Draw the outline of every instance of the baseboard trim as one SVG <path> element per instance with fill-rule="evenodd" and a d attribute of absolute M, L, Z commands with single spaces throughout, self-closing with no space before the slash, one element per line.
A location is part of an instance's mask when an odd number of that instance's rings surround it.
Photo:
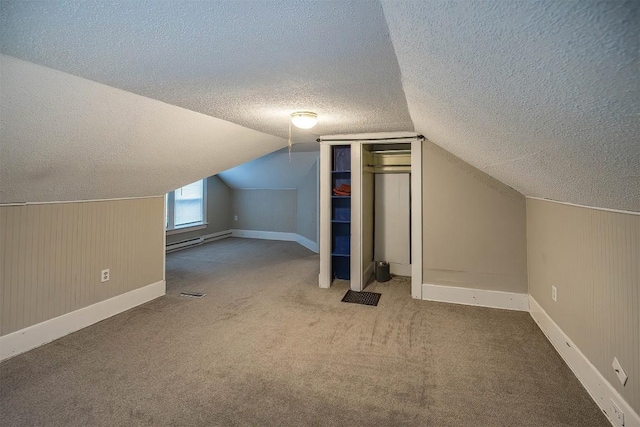
<path fill-rule="evenodd" d="M 528 294 L 524 294 L 507 292 L 455 287 L 427 284 L 422 284 L 422 299 L 425 300 L 451 303 L 504 309 L 520 311 L 529 311 L 529 303 Z"/>
<path fill-rule="evenodd" d="M 571 340 L 550 317 L 531 295 L 529 296 L 530 314 L 539 327 L 585 388 L 596 403 L 609 419 L 613 426 L 620 426 L 612 420 L 612 400 L 624 412 L 625 420 L 625 426 L 640 426 L 640 417 L 631 407 L 611 384 L 602 375 Z"/>
<path fill-rule="evenodd" d="M 318 244 L 296 233 L 288 232 L 280 232 L 266 231 L 250 230 L 232 229 L 231 231 L 233 237 L 270 240 L 285 241 L 293 241 L 317 253 L 319 252 Z"/>
<path fill-rule="evenodd" d="M 166 294 L 166 282 L 162 280 L 154 283 L 91 305 L 0 337 L 0 361 L 7 359 L 30 350 L 96 323 L 161 296 Z"/>
<path fill-rule="evenodd" d="M 314 242 L 311 240 L 301 235 L 297 234 L 296 235 L 296 242 L 310 250 L 316 253 L 319 253 L 319 247 L 318 243 Z"/>
<path fill-rule="evenodd" d="M 398 275 L 406 277 L 411 277 L 412 275 L 412 265 L 410 264 L 402 264 L 390 262 L 389 264 L 390 266 L 390 273 L 396 275 Z"/>
<path fill-rule="evenodd" d="M 375 272 L 375 262 L 371 262 L 364 272 L 363 277 L 363 286 L 366 286 L 371 276 L 373 276 Z"/>
<path fill-rule="evenodd" d="M 290 241 L 296 241 L 297 233 L 285 232 L 263 231 L 253 230 L 231 229 L 233 237 L 245 238 L 249 238 L 269 240 Z"/>

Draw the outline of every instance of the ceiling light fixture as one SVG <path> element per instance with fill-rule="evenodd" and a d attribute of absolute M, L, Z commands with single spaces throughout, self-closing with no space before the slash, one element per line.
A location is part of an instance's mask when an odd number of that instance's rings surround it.
<path fill-rule="evenodd" d="M 295 112 L 291 114 L 291 121 L 293 124 L 295 126 L 302 129 L 309 129 L 315 126 L 317 122 L 317 114 L 313 112 L 307 111 L 298 111 L 300 112 Z"/>

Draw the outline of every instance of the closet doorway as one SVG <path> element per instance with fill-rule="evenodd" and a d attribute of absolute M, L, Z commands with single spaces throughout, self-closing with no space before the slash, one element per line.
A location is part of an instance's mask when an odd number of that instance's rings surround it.
<path fill-rule="evenodd" d="M 344 266 L 344 251 L 341 245 L 341 259 L 335 253 L 336 242 L 344 242 L 344 226 L 336 224 L 336 197 L 333 193 L 335 179 L 338 174 L 334 168 L 336 150 L 348 150 L 350 154 L 350 217 L 349 222 L 350 244 L 348 254 L 350 290 L 362 291 L 373 278 L 376 260 L 389 262 L 391 274 L 402 276 L 411 276 L 411 296 L 419 300 L 422 296 L 422 147 L 423 137 L 415 135 L 407 136 L 405 132 L 403 136 L 387 135 L 377 138 L 369 133 L 365 139 L 361 136 L 350 139 L 348 135 L 342 138 L 330 137 L 321 138 L 320 241 L 320 287 L 329 287 L 335 278 L 340 275 L 334 266 Z"/>
<path fill-rule="evenodd" d="M 391 275 L 411 276 L 411 189 L 410 185 L 411 169 L 411 155 L 410 145 L 406 148 L 401 146 L 405 144 L 397 144 L 400 148 L 390 147 L 371 147 L 373 161 L 374 187 L 374 200 L 373 213 L 374 217 L 373 240 L 373 261 L 385 261 L 389 263 Z"/>

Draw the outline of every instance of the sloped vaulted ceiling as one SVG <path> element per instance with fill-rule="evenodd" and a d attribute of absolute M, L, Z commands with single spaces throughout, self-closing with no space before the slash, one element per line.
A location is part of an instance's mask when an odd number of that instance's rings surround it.
<path fill-rule="evenodd" d="M 106 155 L 97 132 L 90 141 L 72 140 L 46 150 L 90 165 L 39 171 L 32 149 L 12 138 L 22 130 L 17 128 L 8 140 L 4 122 L 2 150 L 12 158 L 0 160 L 32 173 L 10 182 L 20 182 L 19 201 L 72 198 L 79 193 L 86 197 L 139 195 L 177 187 L 197 175 L 217 172 L 285 145 L 288 113 L 297 109 L 313 109 L 322 119 L 313 132 L 294 132 L 294 142 L 310 142 L 319 134 L 417 130 L 435 143 L 526 195 L 595 206 L 640 211 L 639 72 L 638 67 L 640 2 L 459 0 L 305 1 L 167 1 L 133 0 L 113 2 L 59 1 L 43 2 L 1 1 L 0 49 L 4 54 L 70 74 L 182 108 L 163 113 L 177 121 L 202 122 L 189 114 L 201 113 L 261 132 L 245 136 L 236 156 L 224 154 L 236 149 L 213 138 L 220 123 L 209 123 L 206 135 L 197 134 L 182 143 L 194 148 L 152 150 L 154 141 L 143 141 L 137 133 L 110 138 L 111 154 Z M 72 182 L 85 178 L 88 170 L 102 173 L 106 180 L 132 176 L 127 185 L 114 181 L 110 191 L 101 191 L 104 180 L 80 187 Z M 163 166 L 132 172 L 148 160 Z M 71 151 L 92 141 L 99 150 Z M 58 140 L 75 134 L 58 128 Z M 199 155 L 198 144 L 206 144 L 208 156 Z M 135 119 L 144 124 L 146 116 L 138 114 Z"/>
<path fill-rule="evenodd" d="M 319 134 L 412 130 L 397 63 L 380 3 L 373 1 L 338 2 L 289 0 L 227 1 L 139 0 L 109 1 L 0 1 L 0 50 L 6 57 L 2 60 L 4 88 L 0 155 L 0 203 L 155 195 L 263 155 L 286 145 L 290 112 L 310 108 L 322 117 L 312 133 L 294 129 L 293 142 L 313 142 Z M 29 66 L 31 62 L 45 67 Z"/>
<path fill-rule="evenodd" d="M 526 195 L 601 207 L 640 211 L 640 72 L 638 58 L 640 47 L 640 1 L 502 1 L 468 0 L 461 1 L 383 0 L 383 7 L 401 70 L 404 89 L 415 130 L 442 147 Z"/>
<path fill-rule="evenodd" d="M 56 0 L 45 2 L 1 1 L 2 21 L 0 44 L 2 53 L 174 105 L 222 119 L 270 134 L 286 138 L 289 113 L 299 109 L 311 109 L 322 117 L 313 134 L 296 133 L 297 139 L 309 142 L 321 134 L 405 130 L 412 128 L 400 80 L 400 74 L 381 6 L 377 1 L 233 0 L 211 1 L 157 0 L 126 0 L 114 1 Z"/>

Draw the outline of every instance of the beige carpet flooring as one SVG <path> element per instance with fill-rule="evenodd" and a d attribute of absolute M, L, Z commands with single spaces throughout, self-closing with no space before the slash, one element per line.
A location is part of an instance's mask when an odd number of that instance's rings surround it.
<path fill-rule="evenodd" d="M 228 239 L 170 254 L 167 258 L 167 295 L 0 364 L 1 426 L 218 426 L 608 426 L 608 422 L 527 313 L 412 300 L 407 278 L 373 284 L 367 289 L 383 294 L 377 308 L 339 302 L 348 288 L 343 282 L 326 291 L 317 287 L 319 257 L 295 243 L 239 239 Z M 202 300 L 178 296 L 181 291 L 206 292 Z"/>

